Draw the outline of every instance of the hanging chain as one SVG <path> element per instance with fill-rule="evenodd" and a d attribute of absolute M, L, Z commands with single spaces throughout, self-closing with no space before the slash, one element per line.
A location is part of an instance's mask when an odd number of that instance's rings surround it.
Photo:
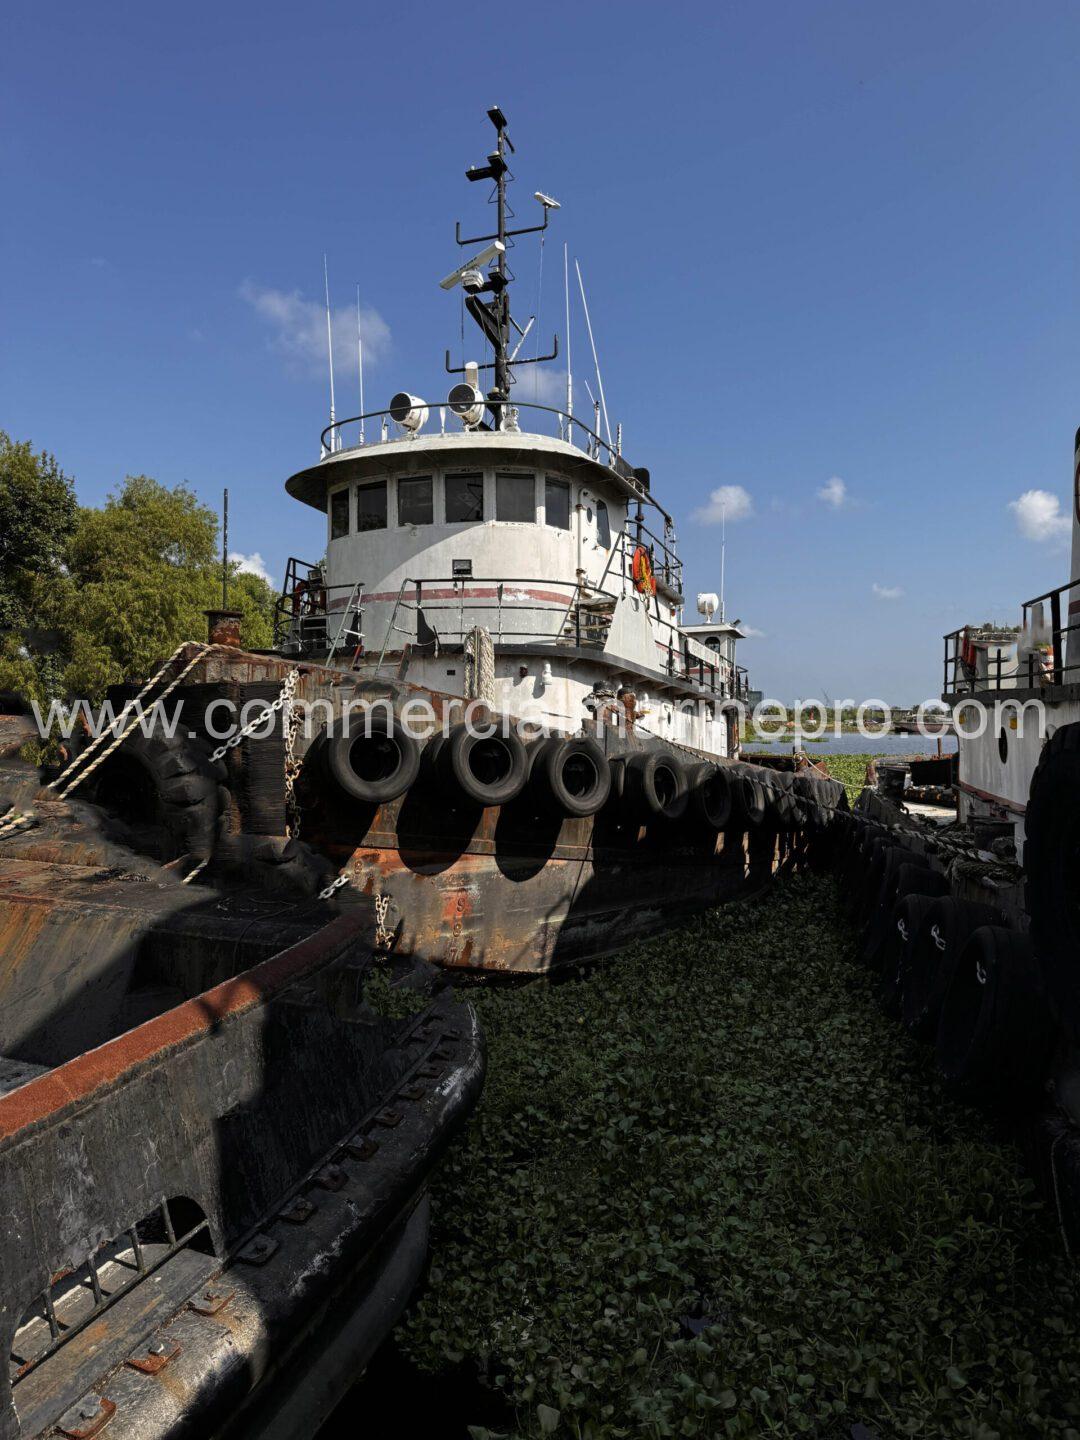
<path fill-rule="evenodd" d="M 290 703 L 298 682 L 298 671 L 292 667 L 287 673 L 278 697 L 248 724 L 220 745 L 211 755 L 211 761 L 215 762 L 223 758 L 229 750 L 238 746 L 246 738 L 255 732 L 260 726 L 264 725 L 270 716 L 280 711 Z"/>
<path fill-rule="evenodd" d="M 374 897 L 376 919 L 375 942 L 375 949 L 388 949 L 394 940 L 395 932 L 386 925 L 389 908 L 390 896 L 379 892 Z"/>
<path fill-rule="evenodd" d="M 301 809 L 295 790 L 295 784 L 301 770 L 301 762 L 296 758 L 295 745 L 302 719 L 300 711 L 292 702 L 298 681 L 298 671 L 293 670 L 285 682 L 290 691 L 285 702 L 284 733 L 285 752 L 284 776 L 286 818 L 286 834 L 293 838 L 299 835 L 301 819 Z"/>
<path fill-rule="evenodd" d="M 373 897 L 376 923 L 373 947 L 377 950 L 389 950 L 395 939 L 396 931 L 387 924 L 391 899 L 388 894 L 376 892 Z M 317 898 L 321 900 L 329 900 L 337 890 L 349 884 L 352 878 L 347 867 L 320 892 Z"/>
<path fill-rule="evenodd" d="M 321 900 L 327 900 L 331 898 L 336 891 L 349 883 L 350 877 L 347 872 L 342 872 L 320 892 L 318 894 L 317 898 Z"/>

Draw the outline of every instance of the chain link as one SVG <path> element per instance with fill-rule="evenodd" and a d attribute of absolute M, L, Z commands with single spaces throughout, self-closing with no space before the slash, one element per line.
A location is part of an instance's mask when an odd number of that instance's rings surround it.
<path fill-rule="evenodd" d="M 301 762 L 296 758 L 295 745 L 302 720 L 300 710 L 291 703 L 297 685 L 298 671 L 291 672 L 293 678 L 286 704 L 284 729 L 285 733 L 285 751 L 284 776 L 286 819 L 286 833 L 291 837 L 298 837 L 301 820 L 301 808 L 295 792 L 295 783 L 301 771 Z"/>
<path fill-rule="evenodd" d="M 390 896 L 380 893 L 374 896 L 376 918 L 375 949 L 388 949 L 393 941 L 395 933 L 392 929 L 387 928 L 386 923 L 389 908 Z"/>
<path fill-rule="evenodd" d="M 390 903 L 390 895 L 378 892 L 373 895 L 376 923 L 374 942 L 375 948 L 388 950 L 394 941 L 396 932 L 387 925 Z M 319 893 L 317 898 L 321 900 L 329 900 L 337 890 L 349 884 L 352 877 L 347 868 L 342 872 Z"/>
<path fill-rule="evenodd" d="M 298 671 L 292 667 L 287 673 L 278 697 L 263 710 L 247 725 L 230 737 L 211 754 L 211 761 L 216 762 L 224 757 L 230 749 L 237 747 L 246 738 L 255 732 L 260 726 L 264 725 L 270 716 L 280 711 L 291 702 L 298 680 Z"/>
<path fill-rule="evenodd" d="M 335 892 L 349 883 L 350 877 L 347 872 L 342 872 L 320 892 L 318 894 L 317 898 L 321 900 L 327 900 L 332 897 Z"/>

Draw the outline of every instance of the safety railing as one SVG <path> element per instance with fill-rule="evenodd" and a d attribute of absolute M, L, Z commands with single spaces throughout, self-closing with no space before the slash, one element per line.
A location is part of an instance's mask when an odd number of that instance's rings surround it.
<path fill-rule="evenodd" d="M 20 1319 L 9 1357 L 9 1377 L 15 1385 L 58 1349 L 81 1332 L 115 1302 L 186 1247 L 210 1247 L 209 1225 L 205 1217 L 191 1201 L 163 1199 L 154 1212 L 122 1235 L 87 1255 L 79 1265 L 54 1275 Z"/>
<path fill-rule="evenodd" d="M 487 627 L 495 644 L 518 641 L 603 646 L 618 596 L 596 587 L 575 582 L 530 578 L 503 578 L 488 580 L 471 577 L 408 579 L 402 581 L 388 622 L 375 674 L 393 649 L 392 639 L 421 646 L 434 643 L 447 646 L 463 644 L 468 633 L 479 624 Z"/>
<path fill-rule="evenodd" d="M 348 642 L 355 641 L 354 650 L 362 644 L 363 585 L 360 581 L 327 586 L 322 566 L 289 557 L 282 591 L 275 604 L 274 623 L 274 649 L 287 654 L 321 654 L 348 647 Z M 344 596 L 344 603 L 334 601 L 340 595 Z"/>
<path fill-rule="evenodd" d="M 1069 635 L 1080 632 L 1080 579 L 1076 579 L 1023 603 L 1020 630 L 966 627 L 944 635 L 943 694 L 955 696 L 1020 689 L 1038 689 L 1061 685 L 1080 679 L 1080 641 L 1068 641 Z"/>
<path fill-rule="evenodd" d="M 488 419 L 469 429 L 478 435 L 486 433 L 539 434 L 563 440 L 593 460 L 608 467 L 642 502 L 656 505 L 668 519 L 667 515 L 649 493 L 648 473 L 631 467 L 622 456 L 621 426 L 614 443 L 582 423 L 578 418 L 560 409 L 531 402 L 512 401 L 502 405 L 487 404 Z M 377 410 L 333 422 L 321 431 L 320 446 L 322 457 L 348 450 L 355 450 L 409 437 L 462 432 L 465 427 L 447 404 L 428 407 L 428 420 L 416 430 L 404 428 L 394 420 L 389 410 Z M 522 428 L 522 412 L 526 412 L 530 425 L 544 423 L 546 428 Z"/>

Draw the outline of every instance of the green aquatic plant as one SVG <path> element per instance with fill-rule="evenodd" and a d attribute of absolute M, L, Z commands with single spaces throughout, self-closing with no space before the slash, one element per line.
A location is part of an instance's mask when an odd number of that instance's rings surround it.
<path fill-rule="evenodd" d="M 877 1009 L 868 974 L 856 966 L 832 881 L 799 877 L 752 903 L 729 906 L 563 982 L 473 992 L 489 1043 L 489 1076 L 481 1105 L 434 1180 L 433 1261 L 428 1285 L 400 1328 L 397 1342 L 414 1364 L 435 1375 L 474 1366 L 510 1405 L 513 1426 L 471 1434 L 609 1440 L 618 1437 L 848 1436 L 857 1422 L 877 1436 L 1080 1437 L 1080 1287 L 1011 1147 L 990 1137 L 985 1119 L 944 1096 L 929 1060 Z"/>

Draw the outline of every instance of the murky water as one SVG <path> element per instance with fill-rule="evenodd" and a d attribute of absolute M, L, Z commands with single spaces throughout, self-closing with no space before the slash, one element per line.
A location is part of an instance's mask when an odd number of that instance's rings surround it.
<path fill-rule="evenodd" d="M 939 739 L 917 735 L 890 735 L 879 738 L 870 738 L 855 734 L 846 734 L 838 736 L 830 736 L 819 742 L 807 737 L 800 746 L 811 758 L 822 755 L 872 754 L 877 755 L 922 755 L 933 756 L 938 753 Z M 780 741 L 762 742 L 752 738 L 744 741 L 743 754 L 748 759 L 754 751 L 770 754 L 790 754 L 793 747 L 792 739 L 787 737 Z M 957 751 L 957 740 L 955 736 L 945 736 L 940 738 L 940 754 L 951 754 Z"/>

